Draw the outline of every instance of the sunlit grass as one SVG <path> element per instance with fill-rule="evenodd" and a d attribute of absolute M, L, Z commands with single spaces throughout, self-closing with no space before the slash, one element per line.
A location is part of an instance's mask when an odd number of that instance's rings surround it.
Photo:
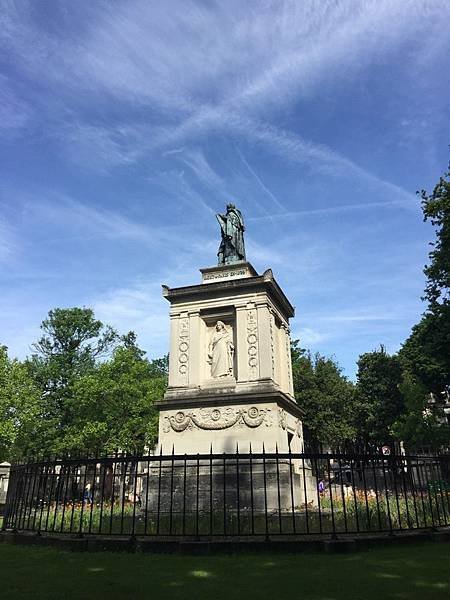
<path fill-rule="evenodd" d="M 191 575 L 192 575 L 195 577 L 202 578 L 206 578 L 211 576 L 211 573 L 207 571 L 201 570 L 193 570 L 195 571 L 191 571 Z"/>
<path fill-rule="evenodd" d="M 408 600 L 431 600 L 448 599 L 450 591 L 450 544 L 419 543 L 408 546 L 393 546 L 350 555 L 308 554 L 247 554 L 207 556 L 96 553 L 70 553 L 42 547 L 24 547 L 6 544 L 0 544 L 0 596 L 2 600 L 33 598 L 49 600 L 114 600 L 123 599 L 182 600 L 186 598 L 224 600 L 281 600 L 292 597 L 304 600 L 371 600 L 404 598 Z"/>

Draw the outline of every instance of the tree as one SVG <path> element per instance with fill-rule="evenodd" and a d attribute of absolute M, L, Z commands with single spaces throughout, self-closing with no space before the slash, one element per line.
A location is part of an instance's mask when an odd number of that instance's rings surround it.
<path fill-rule="evenodd" d="M 426 387 L 422 384 L 408 371 L 403 371 L 402 381 L 399 387 L 405 406 L 404 411 L 393 424 L 392 429 L 393 434 L 396 439 L 404 442 L 408 450 L 416 450 L 426 446 L 434 447 L 450 443 L 450 430 L 444 421 L 445 415 L 439 403 L 430 402 L 430 396 Z"/>
<path fill-rule="evenodd" d="M 431 243 L 433 250 L 429 253 L 430 263 L 423 269 L 427 279 L 427 284 L 425 290 L 425 297 L 428 301 L 430 310 L 445 307 L 449 307 L 450 303 L 450 180 L 450 164 L 449 169 L 439 181 L 430 196 L 424 189 L 421 193 L 423 214 L 425 221 L 429 220 L 435 228 L 436 241 Z"/>
<path fill-rule="evenodd" d="M 298 403 L 305 413 L 304 421 L 305 431 L 313 440 L 332 446 L 337 446 L 353 440 L 355 432 L 353 424 L 353 402 L 354 392 L 353 385 L 343 376 L 340 368 L 331 358 L 327 358 L 317 354 L 313 357 L 305 350 L 300 348 L 297 340 L 292 342 L 292 364 L 295 395 Z"/>
<path fill-rule="evenodd" d="M 36 352 L 23 363 L 8 358 L 6 348 L 0 346 L 0 457 L 22 457 L 26 452 L 36 455 L 51 454 L 60 455 L 66 452 L 111 451 L 117 448 L 126 451 L 141 450 L 153 446 L 157 439 L 158 417 L 155 402 L 163 397 L 168 377 L 168 356 L 149 361 L 139 346 L 134 331 L 120 337 L 113 329 L 95 318 L 93 311 L 87 308 L 52 309 L 42 324 L 43 335 L 34 346 Z"/>
<path fill-rule="evenodd" d="M 0 351 L 0 462 L 4 460 L 16 460 L 22 458 L 31 448 L 31 442 L 38 434 L 40 424 L 39 420 L 40 392 L 29 375 L 24 365 L 18 361 L 8 359 L 7 347 L 1 346 Z"/>
<path fill-rule="evenodd" d="M 136 347 L 126 344 L 116 348 L 110 361 L 98 364 L 94 370 L 77 380 L 74 389 L 79 409 L 72 425 L 67 433 L 65 450 L 85 449 L 92 450 L 99 448 L 109 451 L 119 448 L 124 451 L 143 451 L 145 446 L 152 447 L 157 440 L 158 422 L 158 412 L 155 407 L 155 402 L 162 399 L 167 383 L 165 375 L 160 373 L 155 375 L 155 366 L 144 357 L 143 351 L 136 352 Z"/>
<path fill-rule="evenodd" d="M 40 367 L 45 378 L 45 389 L 50 392 L 62 390 L 69 386 L 73 378 L 85 373 L 95 365 L 96 360 L 107 355 L 118 341 L 118 336 L 114 329 L 95 319 L 92 309 L 75 307 L 73 308 L 57 308 L 49 312 L 48 317 L 40 324 L 44 334 L 33 346 L 36 352 L 33 356 L 33 362 L 37 372 Z"/>
<path fill-rule="evenodd" d="M 436 240 L 430 243 L 433 249 L 429 254 L 430 263 L 423 268 L 427 279 L 424 299 L 428 300 L 428 307 L 420 323 L 414 326 L 411 334 L 404 344 L 400 352 L 400 357 L 406 369 L 411 373 L 431 392 L 438 398 L 447 392 L 450 388 L 450 272 L 450 169 L 439 181 L 429 196 L 425 190 L 421 192 L 424 221 L 430 220 L 435 229 Z"/>
<path fill-rule="evenodd" d="M 413 327 L 411 334 L 400 349 L 399 356 L 405 370 L 433 396 L 436 411 L 450 390 L 450 272 L 450 170 L 441 178 L 430 195 L 423 189 L 421 193 L 424 221 L 429 220 L 435 228 L 436 241 L 429 243 L 433 248 L 429 254 L 429 264 L 423 269 L 427 279 L 424 298 L 428 303 L 427 309 L 419 323 Z M 419 405 L 417 419 L 421 419 L 422 411 Z"/>
<path fill-rule="evenodd" d="M 430 392 L 434 393 L 437 397 L 441 397 L 450 386 L 450 316 L 447 308 L 426 312 L 421 321 L 413 327 L 411 334 L 405 342 L 399 352 L 399 358 L 405 370 L 409 372 Z"/>
<path fill-rule="evenodd" d="M 398 357 L 389 355 L 382 345 L 379 350 L 363 354 L 359 357 L 356 389 L 358 436 L 362 441 L 381 444 L 392 440 L 392 425 L 401 414 L 404 408 L 404 402 L 399 387 L 402 380 L 402 367 Z"/>
<path fill-rule="evenodd" d="M 117 333 L 109 326 L 96 319 L 91 309 L 75 307 L 76 308 L 57 308 L 51 311 L 41 325 L 44 334 L 33 346 L 36 351 L 26 363 L 29 372 L 42 392 L 41 417 L 44 421 L 37 450 L 49 453 L 59 453 L 66 445 L 64 439 L 68 430 L 76 418 L 80 409 L 78 405 L 74 387 L 77 380 L 93 370 L 98 360 L 106 357 L 118 341 Z"/>

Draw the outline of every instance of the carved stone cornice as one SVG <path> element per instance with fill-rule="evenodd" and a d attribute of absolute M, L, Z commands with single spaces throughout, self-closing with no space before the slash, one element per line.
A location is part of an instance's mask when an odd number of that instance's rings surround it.
<path fill-rule="evenodd" d="M 270 269 L 260 276 L 246 277 L 205 284 L 201 284 L 176 288 L 170 288 L 167 286 L 163 286 L 163 296 L 172 304 L 194 302 L 213 299 L 217 297 L 222 297 L 225 290 L 231 295 L 247 294 L 251 293 L 266 292 L 286 320 L 294 316 L 295 310 L 276 281 Z"/>
<path fill-rule="evenodd" d="M 237 393 L 229 392 L 222 392 L 216 389 L 207 394 L 203 389 L 191 390 L 185 390 L 177 395 L 169 396 L 163 400 L 155 403 L 155 405 L 161 413 L 170 410 L 187 410 L 202 407 L 208 407 L 238 405 L 248 404 L 257 406 L 261 404 L 276 403 L 288 413 L 300 419 L 304 416 L 304 412 L 298 405 L 293 398 L 269 385 L 264 389 L 258 381 L 254 391 L 250 391 Z"/>

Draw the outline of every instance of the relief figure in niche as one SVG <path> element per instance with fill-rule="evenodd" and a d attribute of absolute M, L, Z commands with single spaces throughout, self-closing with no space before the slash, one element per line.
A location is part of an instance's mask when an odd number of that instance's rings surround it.
<path fill-rule="evenodd" d="M 208 362 L 211 368 L 211 376 L 214 378 L 229 376 L 233 375 L 233 362 L 234 346 L 232 342 L 231 336 L 225 325 L 222 321 L 218 321 L 216 325 L 209 344 L 208 353 Z"/>

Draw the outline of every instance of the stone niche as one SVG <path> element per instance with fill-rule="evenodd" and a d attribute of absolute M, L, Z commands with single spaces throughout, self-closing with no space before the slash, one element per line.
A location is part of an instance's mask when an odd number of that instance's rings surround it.
<path fill-rule="evenodd" d="M 237 363 L 237 354 L 235 350 L 238 343 L 236 332 L 236 313 L 234 305 L 220 308 L 205 308 L 200 310 L 200 340 L 199 383 L 200 387 L 215 386 L 221 386 L 227 383 L 232 385 L 236 385 Z M 218 377 L 214 377 L 211 372 L 211 360 L 209 357 L 209 351 L 211 342 L 216 332 L 217 323 L 223 323 L 224 327 L 233 349 L 231 353 L 231 366 L 229 374 Z"/>

